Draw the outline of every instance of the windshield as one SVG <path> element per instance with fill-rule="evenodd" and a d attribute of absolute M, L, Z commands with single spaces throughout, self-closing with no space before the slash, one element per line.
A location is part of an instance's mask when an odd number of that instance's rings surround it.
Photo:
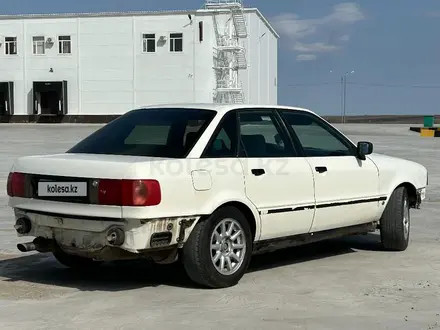
<path fill-rule="evenodd" d="M 167 108 L 156 108 L 131 111 L 106 125 L 72 147 L 67 153 L 105 154 L 118 155 L 143 156 L 175 158 L 185 158 L 216 114 L 216 111 L 193 109 Z"/>

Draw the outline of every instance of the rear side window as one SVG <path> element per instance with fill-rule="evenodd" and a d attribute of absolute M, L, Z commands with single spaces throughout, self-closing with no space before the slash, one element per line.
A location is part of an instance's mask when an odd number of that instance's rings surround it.
<path fill-rule="evenodd" d="M 223 120 L 218 128 L 218 133 L 214 135 L 213 139 L 211 141 L 208 145 L 202 157 L 211 158 L 220 158 L 237 157 L 237 145 L 238 135 L 236 115 L 235 111 L 231 111 L 226 114 Z"/>
<path fill-rule="evenodd" d="M 293 157 L 297 156 L 296 152 L 277 121 L 272 111 L 261 111 L 253 112 L 251 111 L 239 113 L 240 133 L 241 142 L 244 148 L 247 157 Z"/>
<path fill-rule="evenodd" d="M 193 109 L 167 108 L 160 108 L 156 109 L 144 109 L 131 111 L 108 124 L 84 139 L 66 152 L 71 153 L 102 154 L 138 156 L 162 157 L 171 158 L 184 158 L 191 150 L 197 141 L 216 114 L 216 111 Z"/>

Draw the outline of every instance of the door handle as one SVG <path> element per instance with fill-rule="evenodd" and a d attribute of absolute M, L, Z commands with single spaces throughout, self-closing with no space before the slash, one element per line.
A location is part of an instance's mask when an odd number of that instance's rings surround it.
<path fill-rule="evenodd" d="M 253 175 L 257 176 L 261 176 L 261 175 L 265 174 L 265 170 L 263 169 L 252 169 L 251 171 Z"/>
<path fill-rule="evenodd" d="M 327 167 L 323 166 L 317 166 L 319 167 L 315 167 L 315 169 L 318 173 L 322 173 L 327 172 Z"/>

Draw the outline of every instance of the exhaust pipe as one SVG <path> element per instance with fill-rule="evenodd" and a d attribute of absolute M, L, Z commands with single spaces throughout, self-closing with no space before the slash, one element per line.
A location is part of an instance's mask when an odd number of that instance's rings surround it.
<path fill-rule="evenodd" d="M 36 250 L 36 247 L 34 243 L 32 242 L 27 243 L 17 244 L 17 248 L 22 252 L 30 252 Z"/>
<path fill-rule="evenodd" d="M 54 242 L 53 240 L 40 237 L 38 237 L 33 240 L 33 242 L 23 243 L 17 244 L 17 248 L 22 252 L 26 252 L 37 251 L 43 253 L 45 253 L 53 251 Z"/>

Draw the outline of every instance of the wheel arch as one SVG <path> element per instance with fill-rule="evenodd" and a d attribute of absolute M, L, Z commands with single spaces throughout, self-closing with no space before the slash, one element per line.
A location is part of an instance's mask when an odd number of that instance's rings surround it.
<path fill-rule="evenodd" d="M 228 201 L 223 203 L 215 208 L 211 214 L 222 208 L 227 207 L 234 207 L 241 211 L 248 221 L 251 228 L 252 235 L 252 239 L 254 242 L 259 234 L 259 222 L 257 217 L 258 213 L 256 215 L 254 210 L 252 210 L 249 206 L 242 202 L 233 200 L 234 201 Z M 207 219 L 210 215 L 205 215 L 200 218 L 199 221 L 203 221 Z"/>
<path fill-rule="evenodd" d="M 417 189 L 414 184 L 413 184 L 409 182 L 403 182 L 399 184 L 391 191 L 390 195 L 397 189 L 401 187 L 405 187 L 407 191 L 410 204 L 411 209 L 412 208 L 415 208 L 417 204 Z"/>

